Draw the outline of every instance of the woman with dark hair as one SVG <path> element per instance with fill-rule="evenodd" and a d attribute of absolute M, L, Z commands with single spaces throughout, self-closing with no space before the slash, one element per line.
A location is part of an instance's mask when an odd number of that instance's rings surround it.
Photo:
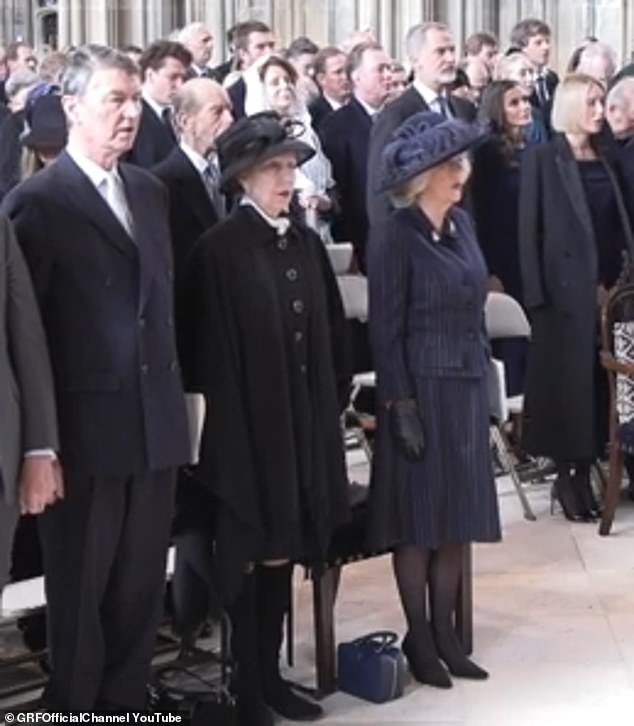
<path fill-rule="evenodd" d="M 618 154 L 605 136 L 605 90 L 602 84 L 590 76 L 579 74 L 566 77 L 556 89 L 551 123 L 557 133 L 549 143 L 528 150 L 523 163 L 520 186 L 520 258 L 525 304 L 531 314 L 532 332 L 526 379 L 524 427 L 524 448 L 533 455 L 550 457 L 556 462 L 558 474 L 553 490 L 567 518 L 576 521 L 593 521 L 599 513 L 590 484 L 590 466 L 606 449 L 608 404 L 605 395 L 606 379 L 598 361 L 598 310 L 620 275 L 624 250 L 634 257 L 631 217 L 626 207 L 632 191 L 626 189 Z"/>
<path fill-rule="evenodd" d="M 522 290 L 519 263 L 518 231 L 519 180 L 520 158 L 526 146 L 525 133 L 531 122 L 531 108 L 529 95 L 518 83 L 506 80 L 492 82 L 484 92 L 479 112 L 480 121 L 488 124 L 491 131 L 491 138 L 475 151 L 472 184 L 473 207 L 478 237 L 489 271 L 491 289 L 509 294 L 522 303 Z"/>
<path fill-rule="evenodd" d="M 520 158 L 526 147 L 526 132 L 531 123 L 532 112 L 529 95 L 520 84 L 507 80 L 493 82 L 485 89 L 479 112 L 479 120 L 489 125 L 491 133 L 490 139 L 475 151 L 472 187 L 472 200 L 478 240 L 488 265 L 490 290 L 507 293 L 521 303 L 523 298 L 519 260 L 518 224 Z M 523 391 L 527 345 L 525 340 L 505 339 L 493 342 L 493 355 L 505 363 L 507 395 L 517 395 Z"/>
<path fill-rule="evenodd" d="M 205 396 L 207 412 L 202 437 L 199 470 L 215 498 L 215 569 L 219 591 L 232 621 L 232 652 L 237 665 L 237 698 L 240 726 L 273 726 L 271 710 L 288 720 L 312 720 L 322 715 L 321 707 L 296 693 L 280 675 L 279 660 L 284 618 L 290 603 L 292 562 L 308 560 L 323 563 L 333 530 L 347 518 L 347 485 L 339 416 L 347 385 L 343 352 L 343 311 L 338 288 L 324 246 L 313 231 L 288 216 L 296 169 L 315 154 L 311 147 L 289 134 L 289 128 L 276 113 L 268 112 L 242 118 L 216 140 L 224 190 L 242 195 L 230 216 L 201 237 L 184 275 L 179 311 L 181 353 L 186 387 Z"/>

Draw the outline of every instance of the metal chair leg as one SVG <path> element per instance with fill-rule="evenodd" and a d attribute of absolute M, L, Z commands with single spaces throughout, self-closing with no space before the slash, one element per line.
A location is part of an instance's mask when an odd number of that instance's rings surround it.
<path fill-rule="evenodd" d="M 536 517 L 531 507 L 513 463 L 508 453 L 508 444 L 502 431 L 498 426 L 491 426 L 491 437 L 503 467 L 510 476 L 521 504 L 525 519 L 532 521 L 536 521 Z"/>

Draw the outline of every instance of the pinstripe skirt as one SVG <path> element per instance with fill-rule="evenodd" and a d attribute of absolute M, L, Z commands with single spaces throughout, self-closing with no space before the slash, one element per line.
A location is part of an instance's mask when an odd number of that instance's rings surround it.
<path fill-rule="evenodd" d="M 435 549 L 443 545 L 472 542 L 493 542 L 502 539 L 496 488 L 493 472 L 489 440 L 489 404 L 486 378 L 418 378 L 416 382 L 416 394 L 425 432 L 425 452 L 421 461 L 412 463 L 404 459 L 394 446 L 390 435 L 389 412 L 383 410 L 379 415 L 376 451 L 371 481 L 368 544 L 373 549 L 384 549 L 406 544 Z"/>

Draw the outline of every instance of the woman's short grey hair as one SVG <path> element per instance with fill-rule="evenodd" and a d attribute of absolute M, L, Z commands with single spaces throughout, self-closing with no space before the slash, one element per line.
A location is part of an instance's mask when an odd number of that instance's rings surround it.
<path fill-rule="evenodd" d="M 416 24 L 408 31 L 405 42 L 406 54 L 411 61 L 417 59 L 427 40 L 428 33 L 434 30 L 441 32 L 451 32 L 447 24 L 433 21 Z"/>
<path fill-rule="evenodd" d="M 388 193 L 392 204 L 397 209 L 410 207 L 414 205 L 419 197 L 425 190 L 428 186 L 429 172 L 426 171 L 405 182 Z"/>
<path fill-rule="evenodd" d="M 61 82 L 63 95 L 81 96 L 85 94 L 94 74 L 99 70 L 108 70 L 113 69 L 120 70 L 131 76 L 139 76 L 139 70 L 135 63 L 126 55 L 119 50 L 96 44 L 89 44 L 79 48 L 71 54 Z"/>

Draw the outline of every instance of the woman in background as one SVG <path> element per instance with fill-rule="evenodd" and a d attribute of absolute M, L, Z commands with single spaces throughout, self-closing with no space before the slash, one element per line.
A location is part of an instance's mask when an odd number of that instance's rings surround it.
<path fill-rule="evenodd" d="M 532 328 L 525 389 L 524 446 L 528 453 L 552 458 L 558 466 L 554 492 L 567 518 L 574 521 L 593 521 L 600 513 L 590 483 L 590 466 L 606 450 L 608 406 L 605 375 L 598 361 L 598 311 L 620 274 L 624 250 L 634 257 L 631 219 L 626 205 L 632 193 L 627 191 L 615 147 L 605 133 L 605 87 L 590 75 L 570 75 L 558 86 L 554 100 L 552 123 L 556 133 L 550 142 L 527 150 L 522 166 L 520 188 L 519 240 L 524 303 L 530 313 Z"/>

